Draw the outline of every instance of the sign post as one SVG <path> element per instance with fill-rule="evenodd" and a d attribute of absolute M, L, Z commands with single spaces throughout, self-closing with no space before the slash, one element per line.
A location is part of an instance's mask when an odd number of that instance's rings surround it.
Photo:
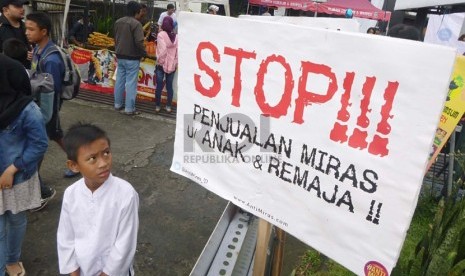
<path fill-rule="evenodd" d="M 272 276 L 280 276 L 282 273 L 283 263 L 283 259 L 285 240 L 286 232 L 281 229 L 277 227 L 275 228 L 276 232 L 276 243 L 277 243 L 274 250 L 272 268 Z"/>
<path fill-rule="evenodd" d="M 261 276 L 265 275 L 266 269 L 266 264 L 268 257 L 268 251 L 271 233 L 272 231 L 272 225 L 263 219 L 259 219 L 257 240 L 256 249 L 253 271 L 253 276 Z"/>

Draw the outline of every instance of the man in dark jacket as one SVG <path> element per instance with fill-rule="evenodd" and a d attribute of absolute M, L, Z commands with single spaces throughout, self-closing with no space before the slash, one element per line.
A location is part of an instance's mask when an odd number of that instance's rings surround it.
<path fill-rule="evenodd" d="M 27 0 L 1 0 L 1 10 L 2 14 L 0 17 L 0 52 L 4 51 L 2 47 L 4 41 L 10 38 L 16 38 L 27 44 L 29 49 L 28 56 L 28 63 L 26 64 L 26 68 L 30 69 L 30 62 L 32 59 L 32 48 L 28 42 L 27 38 L 25 34 L 25 26 L 22 20 L 24 17 L 24 13 L 25 13 L 23 5 L 30 2 Z"/>
<path fill-rule="evenodd" d="M 79 17 L 69 32 L 69 42 L 78 46 L 82 47 L 87 41 L 89 34 L 90 34 L 94 31 L 94 27 L 92 23 L 88 21 L 87 28 L 86 30 L 84 23 L 85 21 L 83 15 L 79 15 Z"/>
<path fill-rule="evenodd" d="M 116 81 L 114 89 L 114 97 L 115 101 L 114 106 L 116 110 L 120 110 L 127 115 L 134 115 L 141 114 L 135 110 L 135 103 L 137 92 L 137 80 L 140 64 L 140 60 L 146 56 L 144 41 L 144 35 L 141 23 L 136 19 L 139 15 L 142 5 L 134 1 L 129 1 L 126 8 L 127 15 L 117 20 L 114 25 L 115 35 L 115 48 L 117 59 L 117 70 Z M 126 97 L 124 101 L 123 94 L 126 91 Z"/>

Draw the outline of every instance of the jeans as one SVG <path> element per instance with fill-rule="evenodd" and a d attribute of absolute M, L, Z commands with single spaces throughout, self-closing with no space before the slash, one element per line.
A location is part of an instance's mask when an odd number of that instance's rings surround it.
<path fill-rule="evenodd" d="M 168 74 L 163 71 L 163 67 L 161 66 L 156 66 L 155 72 L 156 76 L 156 99 L 155 97 L 156 106 L 160 106 L 162 89 L 163 89 L 163 81 L 166 77 L 166 87 L 168 96 L 166 105 L 167 107 L 171 107 L 172 100 L 174 91 L 173 90 L 173 82 L 174 76 L 176 71 L 173 72 Z"/>
<path fill-rule="evenodd" d="M 118 109 L 123 106 L 123 94 L 126 90 L 125 105 L 125 112 L 131 112 L 135 111 L 135 102 L 137 94 L 137 89 L 138 75 L 140 64 L 140 60 L 118 59 L 116 81 L 114 89 L 114 98 L 115 102 L 114 107 Z"/>
<path fill-rule="evenodd" d="M 5 265 L 14 263 L 18 262 L 21 254 L 21 248 L 23 239 L 26 231 L 27 219 L 26 212 L 24 211 L 17 214 L 12 214 L 11 211 L 6 211 L 4 214 L 0 215 L 0 276 L 5 276 Z"/>

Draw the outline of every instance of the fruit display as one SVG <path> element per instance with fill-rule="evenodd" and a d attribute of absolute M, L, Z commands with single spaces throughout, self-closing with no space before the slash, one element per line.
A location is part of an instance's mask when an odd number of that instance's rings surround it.
<path fill-rule="evenodd" d="M 88 39 L 88 43 L 95 46 L 107 48 L 114 47 L 115 43 L 114 39 L 105 34 L 97 32 L 94 32 L 90 34 Z"/>

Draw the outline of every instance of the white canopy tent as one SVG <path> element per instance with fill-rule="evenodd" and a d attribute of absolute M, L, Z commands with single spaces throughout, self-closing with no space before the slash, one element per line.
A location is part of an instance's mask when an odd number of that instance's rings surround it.
<path fill-rule="evenodd" d="M 397 10 L 413 9 L 426 7 L 450 5 L 457 4 L 462 4 L 465 2 L 462 0 L 396 0 L 395 7 L 394 9 Z"/>
<path fill-rule="evenodd" d="M 186 11 L 184 10 L 188 10 L 188 7 L 189 3 L 208 3 L 215 4 L 224 5 L 225 11 L 226 16 L 230 16 L 230 9 L 229 0 L 180 0 L 176 2 L 179 2 L 180 4 L 180 9 Z"/>

